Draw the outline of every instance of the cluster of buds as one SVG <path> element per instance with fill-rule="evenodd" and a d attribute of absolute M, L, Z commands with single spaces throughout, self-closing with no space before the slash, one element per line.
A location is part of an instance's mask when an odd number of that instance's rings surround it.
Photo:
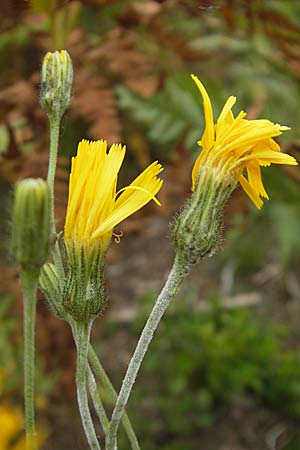
<path fill-rule="evenodd" d="M 46 263 L 42 269 L 39 282 L 40 286 L 49 306 L 55 315 L 66 320 L 70 317 L 78 322 L 89 323 L 94 320 L 96 316 L 100 314 L 106 306 L 104 275 L 104 256 L 95 250 L 94 257 L 87 258 L 83 251 L 79 253 L 74 249 L 70 254 L 68 251 L 68 266 L 66 278 L 62 280 L 59 277 L 55 265 L 51 263 Z"/>

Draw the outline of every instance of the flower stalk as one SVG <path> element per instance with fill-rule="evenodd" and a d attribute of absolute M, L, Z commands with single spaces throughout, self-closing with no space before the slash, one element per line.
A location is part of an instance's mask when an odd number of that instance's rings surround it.
<path fill-rule="evenodd" d="M 26 450 L 36 450 L 35 410 L 34 389 L 35 361 L 35 326 L 36 304 L 36 297 L 38 278 L 39 272 L 34 270 L 27 271 L 22 269 L 20 273 L 22 291 L 23 295 L 24 314 L 23 318 L 24 324 L 24 392 L 25 414 L 26 444 Z"/>
<path fill-rule="evenodd" d="M 83 427 L 91 450 L 100 450 L 100 445 L 98 440 L 96 434 L 89 409 L 87 391 L 87 373 L 88 367 L 87 360 L 89 340 L 90 338 L 91 323 L 87 324 L 83 323 L 74 323 L 73 330 L 73 334 L 76 346 L 77 352 L 76 378 L 77 394 L 78 404 Z"/>
<path fill-rule="evenodd" d="M 93 402 L 94 407 L 104 432 L 106 435 L 109 425 L 109 420 L 106 413 L 103 403 L 99 394 L 97 384 L 94 375 L 90 366 L 88 366 L 87 379 L 88 386 L 91 398 Z"/>
<path fill-rule="evenodd" d="M 44 180 L 28 178 L 20 181 L 15 185 L 12 225 L 11 254 L 19 265 L 21 287 L 23 298 L 24 344 L 24 391 L 25 413 L 26 443 L 26 450 L 36 450 L 35 422 L 34 380 L 35 364 L 35 331 L 36 297 L 39 274 L 41 268 L 49 256 L 50 238 L 50 209 L 49 200 L 50 196 L 48 184 Z"/>
<path fill-rule="evenodd" d="M 152 310 L 140 337 L 138 343 L 127 370 L 112 416 L 109 429 L 106 440 L 106 450 L 117 450 L 117 436 L 118 428 L 126 407 L 130 395 L 138 373 L 147 350 L 155 332 L 166 310 L 178 291 L 186 274 L 176 256 L 174 263 L 167 280 Z"/>
<path fill-rule="evenodd" d="M 88 358 L 91 366 L 96 376 L 98 377 L 104 388 L 109 395 L 112 401 L 116 402 L 118 396 L 113 386 L 102 365 L 98 357 L 91 344 L 90 343 L 88 353 Z M 122 423 L 128 438 L 131 445 L 132 450 L 140 450 L 140 447 L 132 425 L 125 410 L 122 419 Z"/>
<path fill-rule="evenodd" d="M 52 249 L 53 258 L 59 274 L 61 280 L 64 276 L 64 272 L 61 254 L 57 237 L 55 222 L 55 212 L 54 191 L 54 187 L 57 159 L 61 116 L 57 114 L 49 115 L 50 139 L 50 147 L 47 180 L 49 186 L 50 194 L 51 227 L 52 238 L 54 242 Z"/>
<path fill-rule="evenodd" d="M 51 229 L 53 236 L 53 257 L 58 271 L 61 278 L 63 278 L 64 273 L 61 255 L 56 234 L 54 207 L 54 186 L 58 148 L 60 125 L 63 115 L 70 104 L 73 75 L 73 68 L 71 59 L 66 49 L 59 52 L 57 51 L 53 53 L 49 52 L 44 57 L 41 73 L 41 85 L 40 102 L 42 107 L 46 112 L 48 116 L 50 129 L 50 149 L 48 170 L 47 181 L 49 186 L 50 192 L 51 222 Z"/>
<path fill-rule="evenodd" d="M 47 180 L 50 190 L 51 205 L 52 215 L 52 226 L 53 232 L 55 232 L 54 211 L 54 184 L 57 161 L 58 146 L 60 130 L 60 123 L 61 117 L 57 115 L 53 114 L 53 115 L 49 117 L 50 135 L 50 145 L 49 160 L 48 169 Z"/>

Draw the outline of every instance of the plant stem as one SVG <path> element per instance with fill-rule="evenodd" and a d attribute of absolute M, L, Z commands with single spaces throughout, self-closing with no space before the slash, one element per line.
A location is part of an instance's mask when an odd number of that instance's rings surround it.
<path fill-rule="evenodd" d="M 23 293 L 24 323 L 24 391 L 25 413 L 26 445 L 26 450 L 36 450 L 35 439 L 35 415 L 34 386 L 35 364 L 35 326 L 36 304 L 36 297 L 38 278 L 38 270 L 22 270 L 21 268 L 20 272 L 22 295 Z"/>
<path fill-rule="evenodd" d="M 88 404 L 87 387 L 86 389 L 87 381 L 87 361 L 88 347 L 90 335 L 91 324 L 77 323 L 73 326 L 73 333 L 77 349 L 76 386 L 77 384 L 77 396 L 79 409 L 83 426 L 89 445 L 92 450 L 100 450 L 100 445 L 97 438 L 90 413 Z"/>
<path fill-rule="evenodd" d="M 98 357 L 90 343 L 88 353 L 88 357 L 91 366 L 96 376 L 98 377 L 107 393 L 108 393 L 112 401 L 117 402 L 117 394 Z M 131 445 L 132 450 L 140 450 L 140 447 L 138 441 L 131 423 L 125 410 L 121 420 L 123 425 Z"/>
<path fill-rule="evenodd" d="M 88 371 L 87 375 L 88 379 L 88 386 L 91 398 L 92 398 L 93 404 L 101 424 L 105 434 L 106 434 L 109 426 L 109 421 L 107 416 L 100 396 L 98 390 L 94 375 L 90 367 L 88 365 Z"/>
<path fill-rule="evenodd" d="M 174 263 L 168 278 L 154 306 L 143 330 L 134 353 L 132 357 L 125 376 L 112 416 L 106 442 L 106 450 L 117 450 L 117 431 L 126 406 L 137 375 L 145 354 L 162 317 L 168 306 L 178 291 L 186 273 L 178 262 L 176 257 Z"/>
<path fill-rule="evenodd" d="M 59 273 L 60 280 L 64 279 L 64 272 L 61 255 L 58 243 L 56 239 L 55 213 L 54 208 L 54 186 L 56 169 L 57 161 L 58 147 L 60 127 L 60 123 L 61 117 L 58 115 L 52 114 L 54 115 L 49 115 L 50 137 L 50 151 L 48 168 L 47 181 L 49 186 L 50 192 L 51 213 L 52 231 L 55 241 L 53 248 L 53 255 L 54 261 Z"/>
<path fill-rule="evenodd" d="M 51 200 L 52 214 L 54 219 L 54 184 L 56 168 L 57 161 L 58 145 L 59 139 L 60 119 L 60 115 L 54 115 L 49 116 L 50 134 L 50 150 L 48 170 L 47 179 L 51 194 Z M 53 226 L 55 229 L 55 225 L 53 221 Z"/>

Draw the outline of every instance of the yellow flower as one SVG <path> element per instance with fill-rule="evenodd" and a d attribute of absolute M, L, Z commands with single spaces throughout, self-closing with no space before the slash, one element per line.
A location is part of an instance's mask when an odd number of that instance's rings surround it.
<path fill-rule="evenodd" d="M 1 422 L 0 441 L 0 448 L 4 450 L 9 449 L 9 443 L 12 441 L 13 437 L 22 431 L 24 424 L 23 415 L 20 411 L 9 406 L 0 405 L 0 418 Z"/>
<path fill-rule="evenodd" d="M 107 141 L 91 141 L 83 140 L 79 143 L 76 157 L 72 158 L 72 165 L 70 177 L 68 203 L 64 233 L 66 243 L 69 248 L 84 248 L 87 252 L 91 250 L 95 244 L 105 251 L 113 234 L 113 228 L 123 220 L 141 208 L 152 199 L 160 205 L 155 196 L 161 187 L 163 181 L 156 176 L 163 170 L 159 162 L 154 162 L 141 173 L 129 186 L 117 191 L 117 178 L 125 155 L 126 147 L 119 144 L 113 144 L 107 152 Z"/>
<path fill-rule="evenodd" d="M 18 409 L 7 404 L 0 404 L 0 421 L 1 425 L 0 430 L 0 450 L 23 450 L 27 449 L 25 436 L 24 429 L 24 420 L 22 412 Z M 36 435 L 34 439 L 35 444 L 34 448 L 41 448 L 42 445 L 46 438 L 47 433 L 44 431 Z"/>
<path fill-rule="evenodd" d="M 263 204 L 261 197 L 268 199 L 261 177 L 260 166 L 268 166 L 272 163 L 281 164 L 298 165 L 297 161 L 291 156 L 280 152 L 280 148 L 273 138 L 289 128 L 272 122 L 266 119 L 252 120 L 245 119 L 246 113 L 241 111 L 235 118 L 231 110 L 236 101 L 236 97 L 230 96 L 226 102 L 215 124 L 210 99 L 204 86 L 196 76 L 192 75 L 193 79 L 202 95 L 205 121 L 205 129 L 201 139 L 198 144 L 203 148 L 194 165 L 192 173 L 192 182 L 194 190 L 199 170 L 203 166 L 217 170 L 224 179 L 232 178 L 238 182 L 259 210 Z"/>

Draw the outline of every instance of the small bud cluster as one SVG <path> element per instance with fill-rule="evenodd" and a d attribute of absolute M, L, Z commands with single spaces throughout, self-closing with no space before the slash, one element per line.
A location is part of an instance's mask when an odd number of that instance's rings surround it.
<path fill-rule="evenodd" d="M 50 263 L 46 264 L 41 271 L 40 282 L 40 286 L 50 307 L 56 316 L 67 320 L 69 315 L 78 322 L 85 323 L 90 323 L 104 308 L 106 304 L 104 281 L 104 260 L 105 256 L 95 248 L 95 252 L 91 255 L 86 255 L 84 249 L 79 250 L 74 248 L 71 250 L 67 250 L 68 255 L 67 257 L 68 263 L 66 279 L 60 280 L 54 265 Z"/>
<path fill-rule="evenodd" d="M 62 50 L 61 52 L 56 51 L 53 53 L 49 52 L 45 55 L 42 67 L 41 76 L 41 93 L 40 98 L 41 106 L 45 109 L 49 116 L 54 115 L 58 117 L 61 117 L 69 106 L 70 102 L 73 76 L 73 70 L 71 58 L 66 50 Z"/>
<path fill-rule="evenodd" d="M 203 167 L 199 172 L 194 192 L 184 208 L 172 225 L 172 240 L 179 260 L 187 272 L 192 264 L 194 264 L 206 256 L 211 256 L 216 250 L 220 242 L 222 233 L 222 217 L 224 206 L 228 198 L 237 183 L 231 179 L 225 181 L 221 179 L 216 169 L 210 169 Z"/>
<path fill-rule="evenodd" d="M 50 197 L 49 188 L 47 182 L 42 179 L 34 179 L 30 178 L 19 181 L 15 186 L 12 229 L 12 234 L 11 253 L 22 269 L 39 269 L 47 260 L 49 254 L 51 233 L 50 230 L 51 217 L 50 206 Z"/>

